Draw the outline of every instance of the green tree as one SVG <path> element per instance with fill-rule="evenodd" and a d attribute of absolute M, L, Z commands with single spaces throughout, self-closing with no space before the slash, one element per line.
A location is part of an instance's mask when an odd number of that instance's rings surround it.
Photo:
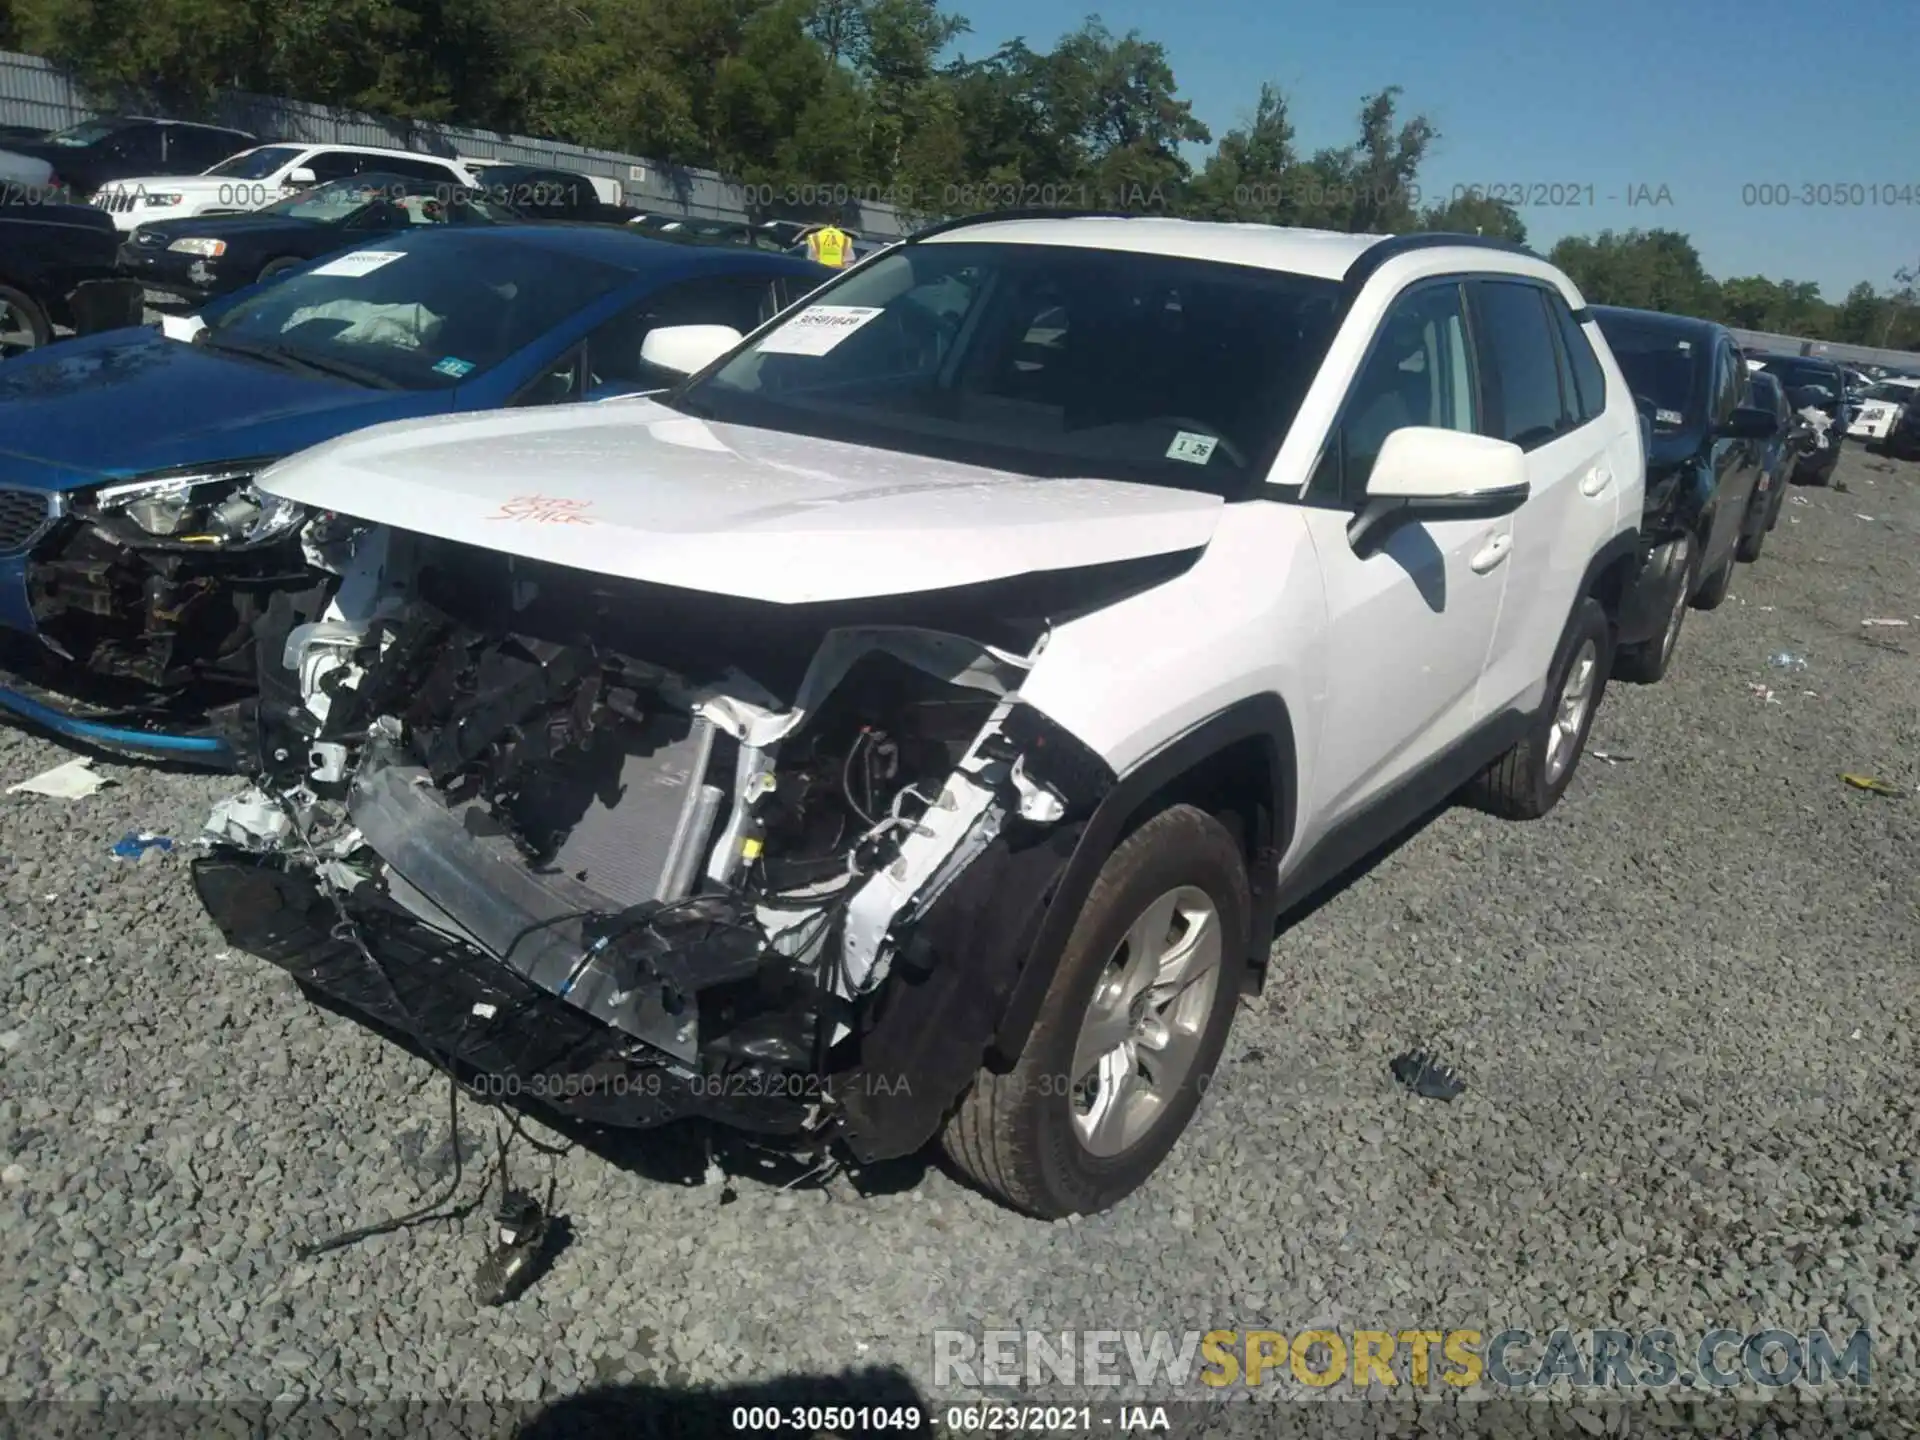
<path fill-rule="evenodd" d="M 1485 236 L 1521 244 L 1527 243 L 1527 229 L 1516 209 L 1506 201 L 1485 196 L 1464 193 L 1428 207 L 1421 216 L 1420 230 Z"/>
<path fill-rule="evenodd" d="M 1549 258 L 1569 275 L 1590 301 L 1688 315 L 1713 316 L 1719 307 L 1718 287 L 1706 272 L 1690 239 L 1677 231 L 1632 229 L 1623 233 L 1607 230 L 1594 237 L 1566 237 L 1553 247 Z"/>

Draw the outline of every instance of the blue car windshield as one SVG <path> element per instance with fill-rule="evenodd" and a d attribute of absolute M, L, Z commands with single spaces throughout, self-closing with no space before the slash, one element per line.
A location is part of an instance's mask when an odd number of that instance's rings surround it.
<path fill-rule="evenodd" d="M 415 390 L 444 389 L 481 375 L 612 291 L 632 281 L 632 272 L 540 246 L 487 227 L 454 226 L 368 240 L 363 248 L 340 254 L 261 287 L 214 317 L 199 339 L 209 346 L 328 371 L 381 387 Z"/>

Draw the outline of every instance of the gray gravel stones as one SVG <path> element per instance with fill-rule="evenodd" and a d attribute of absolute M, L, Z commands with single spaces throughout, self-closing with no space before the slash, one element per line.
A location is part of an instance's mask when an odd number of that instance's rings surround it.
<path fill-rule="evenodd" d="M 1052 1226 L 1010 1216 L 933 1168 L 897 1167 L 888 1186 L 786 1192 L 746 1174 L 724 1208 L 696 1143 L 670 1134 L 550 1161 L 520 1149 L 515 1178 L 540 1190 L 553 1172 L 574 1239 L 529 1297 L 500 1311 L 476 1309 L 468 1286 L 488 1232 L 484 1210 L 303 1261 L 296 1248 L 327 1233 L 416 1207 L 442 1187 L 447 1095 L 432 1068 L 353 1023 L 315 1008 L 270 966 L 225 951 L 188 888 L 186 847 L 121 864 L 107 850 L 129 828 L 188 838 L 232 781 L 102 760 L 119 785 L 77 804 L 0 798 L 0 1398 L 407 1400 L 451 1397 L 513 1409 L 604 1385 L 736 1384 L 893 1366 L 926 1388 L 934 1327 L 1199 1329 L 1381 1324 L 1876 1327 L 1876 1386 L 1911 1397 L 1920 1368 L 1920 1123 L 1914 1099 L 1920 806 L 1847 790 L 1842 770 L 1920 783 L 1920 627 L 1862 629 L 1863 617 L 1920 616 L 1920 471 L 1848 453 L 1845 494 L 1805 489 L 1721 611 L 1691 616 L 1667 684 L 1610 689 L 1591 743 L 1634 760 L 1583 766 L 1562 808 L 1535 825 L 1449 812 L 1283 936 L 1270 990 L 1242 1014 L 1214 1095 L 1161 1175 L 1113 1213 Z M 1429 1044 L 1470 1081 L 1450 1106 L 1414 1098 L 1391 1081 L 1390 1057 Z M 0 783 L 25 778 L 65 757 L 60 747 L 0 726 Z M 491 1146 L 494 1117 L 468 1109 L 470 1199 Z M 1784 677 L 1766 659 L 1781 649 L 1806 655 L 1808 669 Z"/>

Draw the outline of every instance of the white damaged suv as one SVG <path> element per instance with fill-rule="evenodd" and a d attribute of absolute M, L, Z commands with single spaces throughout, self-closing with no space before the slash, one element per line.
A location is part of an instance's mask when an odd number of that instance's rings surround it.
<path fill-rule="evenodd" d="M 701 1115 L 803 1151 L 837 1146 L 861 1161 L 909 1154 L 938 1137 L 959 1167 L 1005 1202 L 1042 1217 L 1103 1209 L 1143 1183 L 1194 1115 L 1241 999 L 1288 963 L 1276 918 L 1456 790 L 1514 818 L 1543 815 L 1567 788 L 1610 668 L 1615 610 L 1635 568 L 1645 465 L 1635 403 L 1573 284 L 1529 252 L 1464 236 L 1373 237 L 1136 217 L 983 217 L 939 227 L 867 260 L 748 338 L 714 327 L 656 328 L 640 342 L 646 360 L 690 377 L 656 398 L 390 424 L 334 441 L 264 471 L 258 488 L 320 512 L 308 542 L 343 578 L 324 619 L 282 615 L 265 637 L 254 788 L 216 809 L 195 883 L 230 941 L 508 1092 L 592 1122 L 636 1128 Z"/>

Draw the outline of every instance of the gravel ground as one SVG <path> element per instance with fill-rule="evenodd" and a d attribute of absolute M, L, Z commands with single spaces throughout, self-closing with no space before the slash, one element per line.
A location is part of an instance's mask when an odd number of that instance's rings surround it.
<path fill-rule="evenodd" d="M 1916 844 L 1920 807 L 1848 789 L 1843 770 L 1920 784 L 1920 470 L 1852 452 L 1839 471 L 1847 491 L 1797 490 L 1759 565 L 1743 568 L 1724 608 L 1691 615 L 1668 683 L 1609 691 L 1592 742 L 1625 762 L 1585 761 L 1562 808 L 1533 826 L 1448 812 L 1281 938 L 1276 983 L 1241 1016 L 1216 1092 L 1163 1172 L 1113 1214 L 1052 1226 L 1011 1216 L 935 1169 L 910 1166 L 791 1192 L 755 1175 L 703 1187 L 699 1142 L 676 1136 L 549 1161 L 521 1148 L 515 1176 L 542 1188 L 551 1170 L 573 1239 L 529 1297 L 499 1311 L 475 1308 L 469 1282 L 488 1230 L 481 1213 L 302 1262 L 298 1243 L 421 1204 L 447 1177 L 446 1091 L 430 1067 L 347 1020 L 316 1010 L 267 964 L 225 953 L 188 889 L 183 850 L 120 863 L 108 846 L 131 828 L 189 837 L 230 781 L 101 761 L 116 786 L 78 803 L 0 795 L 0 1397 L 227 1398 L 293 1395 L 537 1402 L 609 1383 L 733 1385 L 892 1366 L 930 1395 L 933 1328 L 1468 1327 L 1874 1328 L 1876 1388 L 1912 1397 L 1920 1369 L 1920 1173 L 1915 1154 Z M 1389 1081 L 1388 1058 L 1424 1040 L 1460 1063 L 1471 1088 L 1451 1106 L 1414 1099 Z M 66 758 L 58 746 L 0 727 L 0 787 Z M 469 1108 L 468 1135 L 491 1142 L 495 1118 Z M 1781 650 L 1805 657 L 1804 671 L 1771 666 Z"/>

